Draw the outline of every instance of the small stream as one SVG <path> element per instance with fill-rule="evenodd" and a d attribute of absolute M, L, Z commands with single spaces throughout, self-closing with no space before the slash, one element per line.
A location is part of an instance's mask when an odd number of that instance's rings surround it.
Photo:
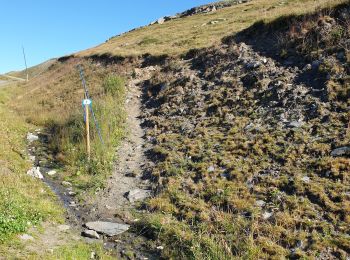
<path fill-rule="evenodd" d="M 36 178 L 40 178 L 56 195 L 66 210 L 66 222 L 74 229 L 81 233 L 85 229 L 84 224 L 88 221 L 96 221 L 90 212 L 94 209 L 86 205 L 81 205 L 76 198 L 76 193 L 72 184 L 62 180 L 62 173 L 63 165 L 61 165 L 54 159 L 55 157 L 49 149 L 49 140 L 50 134 L 46 133 L 39 129 L 32 133 L 28 133 L 27 137 L 28 143 L 28 149 L 29 157 L 32 162 L 33 166 L 32 170 Z M 103 236 L 101 235 L 105 249 L 112 251 L 118 259 L 160 259 L 159 252 L 155 249 L 149 249 L 149 240 L 141 235 L 128 231 L 122 234 L 112 237 Z M 89 242 L 94 241 L 94 239 L 88 238 L 84 238 Z M 130 252 L 132 252 L 133 257 L 130 257 Z M 111 221 L 110 219 L 108 220 L 101 220 L 104 221 Z"/>
<path fill-rule="evenodd" d="M 79 206 L 76 204 L 74 196 L 76 195 L 71 184 L 67 182 L 61 182 L 60 177 L 61 169 L 64 167 L 54 160 L 54 155 L 50 151 L 48 147 L 49 138 L 49 134 L 44 133 L 39 129 L 37 129 L 34 134 L 28 133 L 27 137 L 28 143 L 28 147 L 29 157 L 33 164 L 33 169 L 36 168 L 39 170 L 43 178 L 41 178 L 44 183 L 56 194 L 60 201 L 63 205 L 67 212 L 67 222 L 71 225 L 81 231 L 83 223 L 82 215 L 79 211 Z"/>

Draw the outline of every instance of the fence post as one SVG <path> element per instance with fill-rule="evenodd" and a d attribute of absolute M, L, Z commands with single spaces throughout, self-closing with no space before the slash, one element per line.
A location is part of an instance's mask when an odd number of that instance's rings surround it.
<path fill-rule="evenodd" d="M 84 100 L 85 116 L 86 134 L 86 142 L 87 156 L 89 162 L 90 160 L 91 153 L 90 142 L 90 135 L 89 118 L 89 102 L 92 102 L 88 99 L 86 99 Z"/>

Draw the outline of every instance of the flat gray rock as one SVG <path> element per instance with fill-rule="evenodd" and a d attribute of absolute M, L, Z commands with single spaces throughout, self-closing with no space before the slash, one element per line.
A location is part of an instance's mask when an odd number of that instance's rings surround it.
<path fill-rule="evenodd" d="M 135 190 L 130 190 L 127 194 L 127 199 L 132 203 L 136 201 L 146 199 L 144 198 L 150 197 L 151 193 L 151 191 L 147 190 L 137 189 L 133 189 Z"/>
<path fill-rule="evenodd" d="M 95 222 L 89 222 L 84 225 L 88 228 L 88 229 L 93 230 L 101 234 L 104 234 L 108 236 L 114 236 L 122 233 L 128 230 L 130 226 L 125 224 L 116 223 L 108 222 L 97 221 Z"/>

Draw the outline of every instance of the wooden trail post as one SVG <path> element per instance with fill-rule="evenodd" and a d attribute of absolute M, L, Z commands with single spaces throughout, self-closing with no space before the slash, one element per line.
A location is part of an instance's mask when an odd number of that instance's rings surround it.
<path fill-rule="evenodd" d="M 94 112 L 92 108 L 92 102 L 90 98 L 89 94 L 84 77 L 83 69 L 82 69 L 81 65 L 77 65 L 80 75 L 85 94 L 84 95 L 84 99 L 82 103 L 84 110 L 85 117 L 86 137 L 87 160 L 90 161 L 91 153 L 90 142 L 90 138 L 89 117 L 89 107 L 90 105 L 91 113 L 92 117 L 96 127 L 101 143 L 104 144 L 102 136 L 100 127 L 99 126 Z"/>
<path fill-rule="evenodd" d="M 86 99 L 83 100 L 83 103 L 85 111 L 85 117 L 86 135 L 86 141 L 87 157 L 88 161 L 90 161 L 91 155 L 90 139 L 90 135 L 89 118 L 89 105 L 91 104 L 91 100 L 90 100 L 86 98 Z"/>

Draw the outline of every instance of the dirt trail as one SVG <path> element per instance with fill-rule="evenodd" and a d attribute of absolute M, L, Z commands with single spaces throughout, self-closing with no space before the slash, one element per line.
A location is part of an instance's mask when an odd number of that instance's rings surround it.
<path fill-rule="evenodd" d="M 91 212 L 91 215 L 103 219 L 112 219 L 117 215 L 123 215 L 123 212 L 126 212 L 132 208 L 132 204 L 126 197 L 126 195 L 129 191 L 137 189 L 147 189 L 147 183 L 141 180 L 142 172 L 142 166 L 145 164 L 146 160 L 144 148 L 145 143 L 144 138 L 144 131 L 141 127 L 140 112 L 141 103 L 140 98 L 141 96 L 140 83 L 149 77 L 149 67 L 145 73 L 140 73 L 135 79 L 131 79 L 129 82 L 126 100 L 126 111 L 127 115 L 126 124 L 126 137 L 122 142 L 117 153 L 118 154 L 117 163 L 113 174 L 108 181 L 107 187 L 102 191 L 96 195 L 92 203 L 96 207 L 92 209 L 96 212 Z"/>
<path fill-rule="evenodd" d="M 0 87 L 5 86 L 8 84 L 8 81 L 2 80 L 0 80 Z"/>

